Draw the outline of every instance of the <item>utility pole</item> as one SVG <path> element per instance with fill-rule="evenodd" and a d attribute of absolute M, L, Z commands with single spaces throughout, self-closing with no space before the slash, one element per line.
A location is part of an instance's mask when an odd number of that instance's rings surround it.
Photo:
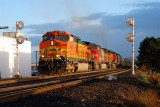
<path fill-rule="evenodd" d="M 39 51 L 33 51 L 36 52 L 36 71 L 37 69 L 37 52 Z"/>

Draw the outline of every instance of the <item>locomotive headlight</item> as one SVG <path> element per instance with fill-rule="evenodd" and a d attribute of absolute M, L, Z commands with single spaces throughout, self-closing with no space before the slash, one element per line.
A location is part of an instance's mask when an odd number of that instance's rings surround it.
<path fill-rule="evenodd" d="M 52 40 L 51 43 L 52 47 L 54 44 L 54 42 Z"/>
<path fill-rule="evenodd" d="M 41 56 L 44 57 L 44 55 Z"/>
<path fill-rule="evenodd" d="M 56 57 L 59 57 L 59 55 L 56 55 Z"/>

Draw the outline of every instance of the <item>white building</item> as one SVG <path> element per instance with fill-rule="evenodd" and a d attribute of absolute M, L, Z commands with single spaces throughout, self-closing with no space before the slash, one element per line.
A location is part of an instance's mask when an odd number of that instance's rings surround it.
<path fill-rule="evenodd" d="M 0 36 L 0 78 L 5 78 L 14 77 L 12 76 L 16 75 L 17 67 L 17 47 L 16 49 L 17 42 L 15 37 L 8 36 L 8 37 L 4 34 L 6 36 Z M 24 43 L 18 45 L 19 55 L 19 70 L 21 75 L 24 76 L 31 76 L 31 42 L 27 40 L 24 40 Z"/>

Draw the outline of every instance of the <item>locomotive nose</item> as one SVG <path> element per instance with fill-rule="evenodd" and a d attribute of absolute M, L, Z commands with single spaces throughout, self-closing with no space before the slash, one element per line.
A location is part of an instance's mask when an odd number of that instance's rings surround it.
<path fill-rule="evenodd" d="M 61 52 L 61 48 L 57 48 L 53 50 L 53 55 L 54 59 L 62 59 L 60 58 Z"/>

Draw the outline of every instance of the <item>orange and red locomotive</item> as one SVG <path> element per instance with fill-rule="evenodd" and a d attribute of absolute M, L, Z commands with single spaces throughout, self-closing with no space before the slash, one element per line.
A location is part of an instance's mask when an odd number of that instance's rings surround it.
<path fill-rule="evenodd" d="M 101 46 L 97 45 L 97 44 L 84 41 L 81 41 L 81 39 L 75 36 L 64 31 L 50 31 L 52 32 L 48 32 L 41 37 L 43 37 L 43 41 L 40 43 L 39 50 L 40 48 L 39 54 L 40 56 L 38 70 L 41 74 L 53 74 L 63 72 L 69 72 L 86 71 L 90 71 L 102 69 L 115 68 L 116 66 L 117 65 L 121 63 L 121 57 L 120 55 L 116 53 L 106 49 L 102 49 Z"/>

